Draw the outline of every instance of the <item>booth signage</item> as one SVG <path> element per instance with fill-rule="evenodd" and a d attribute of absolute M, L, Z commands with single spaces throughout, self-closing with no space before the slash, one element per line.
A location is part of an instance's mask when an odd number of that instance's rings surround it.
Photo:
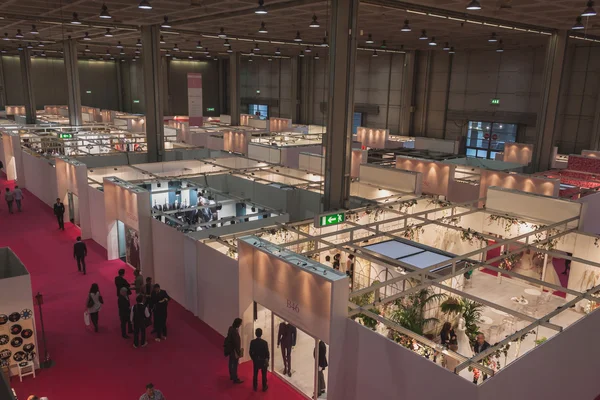
<path fill-rule="evenodd" d="M 318 216 L 315 220 L 315 227 L 322 227 L 336 225 L 345 222 L 345 212 L 339 212 L 337 213 L 325 214 Z"/>

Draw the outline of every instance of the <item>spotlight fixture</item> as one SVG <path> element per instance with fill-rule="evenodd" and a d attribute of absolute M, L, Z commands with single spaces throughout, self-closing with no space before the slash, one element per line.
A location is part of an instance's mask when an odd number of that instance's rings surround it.
<path fill-rule="evenodd" d="M 305 50 L 305 53 L 311 53 L 312 51 L 312 50 L 308 45 Z"/>
<path fill-rule="evenodd" d="M 223 26 L 222 28 L 221 26 L 220 31 L 218 35 L 218 38 L 225 39 L 227 38 L 227 34 L 226 36 Z"/>
<path fill-rule="evenodd" d="M 583 17 L 579 16 L 576 18 L 576 22 L 571 29 L 574 30 L 580 30 L 585 29 L 585 27 L 582 23 L 582 18 Z"/>
<path fill-rule="evenodd" d="M 141 39 L 137 39 L 137 41 L 136 46 L 138 47 L 142 47 L 142 44 Z"/>
<path fill-rule="evenodd" d="M 281 53 L 280 48 L 277 48 L 275 52 L 275 55 L 279 56 Z"/>
<path fill-rule="evenodd" d="M 226 47 L 231 47 L 231 45 L 228 40 L 229 39 L 225 39 L 223 46 Z M 198 44 L 197 48 L 202 48 L 202 47 L 199 41 Z"/>
<path fill-rule="evenodd" d="M 260 52 L 260 49 L 257 43 L 254 43 L 253 53 L 254 52 Z"/>
<path fill-rule="evenodd" d="M 454 47 L 451 47 L 449 51 L 449 54 L 455 54 L 455 50 Z"/>
<path fill-rule="evenodd" d="M 4 35 L 4 36 L 3 40 L 7 41 L 10 40 L 8 35 L 9 34 L 5 32 Z"/>
<path fill-rule="evenodd" d="M 304 56 L 304 51 L 301 50 L 299 56 L 299 57 L 303 58 Z"/>
<path fill-rule="evenodd" d="M 165 44 L 166 42 L 165 43 L 164 38 L 161 34 L 160 39 L 160 44 Z"/>
<path fill-rule="evenodd" d="M 78 25 L 82 24 L 81 23 L 81 22 L 78 18 L 78 13 L 74 12 L 72 15 L 72 17 L 71 24 Z"/>
<path fill-rule="evenodd" d="M 320 58 L 318 53 L 316 53 L 314 57 L 315 60 L 319 60 Z"/>
<path fill-rule="evenodd" d="M 32 49 L 33 47 L 33 46 L 30 41 L 27 46 L 28 49 Z"/>
<path fill-rule="evenodd" d="M 446 42 L 443 48 L 444 51 L 449 51 L 450 49 L 449 42 Z"/>
<path fill-rule="evenodd" d="M 30 32 L 31 34 L 35 35 L 39 34 L 39 31 L 37 30 L 35 25 L 32 25 L 32 28 Z"/>
<path fill-rule="evenodd" d="M 496 42 L 498 41 L 497 36 L 495 32 L 492 32 L 492 33 L 489 39 L 488 38 L 488 42 Z"/>
<path fill-rule="evenodd" d="M 326 36 L 325 38 L 324 36 L 322 43 L 321 42 L 321 47 L 328 47 L 327 40 Z"/>
<path fill-rule="evenodd" d="M 19 39 L 25 38 L 24 37 L 24 35 L 22 34 L 20 29 L 17 29 L 17 34 L 14 36 Z"/>
<path fill-rule="evenodd" d="M 165 29 L 171 28 L 171 26 L 168 21 L 168 17 L 166 16 L 164 16 L 163 23 L 162 21 L 161 28 L 167 28 Z"/>
<path fill-rule="evenodd" d="M 116 46 L 116 48 L 123 49 L 123 46 L 119 40 Z"/>
<path fill-rule="evenodd" d="M 138 6 L 139 9 L 147 10 L 151 10 L 152 8 L 152 7 L 148 0 L 141 0 L 141 1 Z"/>
<path fill-rule="evenodd" d="M 480 3 L 479 0 L 471 0 L 467 6 L 466 9 L 469 10 L 481 10 L 482 8 Z"/>
<path fill-rule="evenodd" d="M 91 37 L 90 39 L 88 32 L 85 32 L 85 35 L 83 39 L 85 41 L 91 41 Z"/>
<path fill-rule="evenodd" d="M 179 45 L 175 44 L 172 50 L 175 52 L 178 52 L 179 50 L 178 46 Z"/>
<path fill-rule="evenodd" d="M 104 4 L 103 4 L 101 9 L 101 13 L 100 13 L 99 17 L 103 19 L 110 19 L 112 18 L 108 11 L 108 7 Z"/>
<path fill-rule="evenodd" d="M 368 37 L 366 41 L 364 42 L 367 44 L 374 44 L 374 42 L 372 38 L 372 34 L 368 34 Z"/>
<path fill-rule="evenodd" d="M 89 46 L 87 45 L 86 44 L 84 51 L 86 52 L 90 52 Z"/>
<path fill-rule="evenodd" d="M 261 27 L 259 28 L 258 33 L 264 34 L 268 33 L 268 29 L 267 31 L 265 22 L 261 22 Z"/>
<path fill-rule="evenodd" d="M 597 14 L 593 7 L 594 6 L 594 2 L 593 0 L 589 0 L 587 3 L 586 8 L 582 14 L 580 15 L 583 17 L 587 17 L 596 16 Z"/>
<path fill-rule="evenodd" d="M 498 48 L 497 46 L 496 52 L 499 52 L 500 53 L 504 51 L 503 46 L 503 42 L 501 39 L 498 43 Z"/>
<path fill-rule="evenodd" d="M 404 26 L 401 29 L 402 32 L 410 32 L 412 30 L 409 24 L 409 20 L 405 20 L 404 22 Z"/>
<path fill-rule="evenodd" d="M 310 28 L 319 28 L 320 26 L 319 22 L 318 22 L 316 14 L 314 14 L 312 18 L 312 20 L 310 24 L 309 25 Z"/>
<path fill-rule="evenodd" d="M 268 13 L 264 5 L 264 0 L 258 0 L 258 6 L 256 10 L 255 9 L 255 14 L 263 15 Z"/>
<path fill-rule="evenodd" d="M 386 49 L 387 47 L 386 40 L 383 40 L 381 46 L 380 45 L 381 49 Z"/>
<path fill-rule="evenodd" d="M 418 38 L 421 40 L 427 40 L 428 38 L 427 33 L 426 35 L 426 30 L 422 30 L 422 33 L 420 37 Z"/>
<path fill-rule="evenodd" d="M 378 55 L 376 49 L 374 49 L 373 52 L 372 57 L 378 57 Z"/>
<path fill-rule="evenodd" d="M 298 30 L 296 36 L 294 39 L 295 42 L 302 42 L 301 35 L 300 37 L 300 33 Z"/>
<path fill-rule="evenodd" d="M 432 37 L 429 43 L 429 46 L 437 46 L 437 44 L 435 40 L 435 37 Z"/>

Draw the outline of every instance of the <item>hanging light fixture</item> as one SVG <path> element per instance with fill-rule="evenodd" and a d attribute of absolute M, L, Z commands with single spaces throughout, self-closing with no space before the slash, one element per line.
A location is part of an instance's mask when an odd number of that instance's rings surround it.
<path fill-rule="evenodd" d="M 139 49 L 136 49 L 135 52 L 135 54 L 139 55 L 141 53 Z"/>
<path fill-rule="evenodd" d="M 107 49 L 106 54 L 108 56 L 110 56 L 110 52 L 109 49 Z"/>
<path fill-rule="evenodd" d="M 161 24 L 161 28 L 165 28 L 167 29 L 172 27 L 168 21 L 168 17 L 166 16 L 164 16 L 163 21 Z"/>
<path fill-rule="evenodd" d="M 402 32 L 410 32 L 412 30 L 409 24 L 409 20 L 405 20 L 404 23 L 403 27 L 401 29 Z"/>
<path fill-rule="evenodd" d="M 275 54 L 279 56 L 281 53 L 280 48 L 277 48 L 275 52 Z"/>
<path fill-rule="evenodd" d="M 23 50 L 23 48 L 22 44 L 19 44 L 18 46 L 18 50 L 21 51 Z"/>
<path fill-rule="evenodd" d="M 318 53 L 316 53 L 314 57 L 315 60 L 319 60 L 320 58 Z"/>
<path fill-rule="evenodd" d="M 14 36 L 19 39 L 25 38 L 24 37 L 24 35 L 22 34 L 20 29 L 17 29 L 17 34 Z"/>
<path fill-rule="evenodd" d="M 596 16 L 597 14 L 593 7 L 594 7 L 594 2 L 593 0 L 589 0 L 587 3 L 586 8 L 582 14 L 580 15 L 583 17 L 587 17 Z"/>
<path fill-rule="evenodd" d="M 267 31 L 265 22 L 261 22 L 261 27 L 259 28 L 258 33 L 264 34 L 268 33 L 268 29 Z"/>
<path fill-rule="evenodd" d="M 504 51 L 503 46 L 503 41 L 501 40 L 499 40 L 497 49 L 495 49 L 497 50 L 495 51 L 500 53 Z"/>
<path fill-rule="evenodd" d="M 123 49 L 121 49 L 120 54 L 121 55 L 125 55 L 125 53 Z"/>
<path fill-rule="evenodd" d="M 218 37 L 222 39 L 226 39 L 227 37 L 227 35 L 226 35 L 223 27 L 221 27 L 219 32 Z"/>
<path fill-rule="evenodd" d="M 226 47 L 231 47 L 231 45 L 228 40 L 229 39 L 225 39 L 223 46 Z M 202 48 L 201 46 L 199 47 L 197 45 L 197 48 Z M 198 42 L 199 44 L 200 45 L 200 42 Z"/>
<path fill-rule="evenodd" d="M 72 17 L 71 24 L 78 25 L 82 24 L 81 23 L 81 22 L 78 18 L 78 13 L 74 12 L 72 15 Z"/>
<path fill-rule="evenodd" d="M 38 47 L 45 47 L 44 43 L 43 42 L 39 42 L 38 45 Z"/>
<path fill-rule="evenodd" d="M 254 46 L 253 51 L 256 52 L 260 52 L 260 49 L 257 43 L 254 43 Z"/>
<path fill-rule="evenodd" d="M 421 40 L 427 40 L 428 38 L 427 33 L 426 35 L 426 30 L 422 30 L 422 33 L 420 37 L 418 38 Z"/>
<path fill-rule="evenodd" d="M 160 44 L 164 44 L 166 43 L 163 36 L 161 34 L 160 39 Z"/>
<path fill-rule="evenodd" d="M 2 53 L 7 53 L 6 49 L 2 48 L 0 51 Z"/>
<path fill-rule="evenodd" d="M 46 57 L 46 55 L 45 51 L 42 51 L 41 54 L 42 57 Z"/>
<path fill-rule="evenodd" d="M 32 49 L 33 47 L 33 46 L 30 41 L 27 46 L 28 49 Z"/>
<path fill-rule="evenodd" d="M 113 37 L 112 32 L 111 34 L 110 28 L 107 28 L 105 33 L 104 36 L 107 37 Z"/>
<path fill-rule="evenodd" d="M 582 18 L 583 17 L 579 16 L 576 18 L 576 22 L 571 29 L 574 30 L 580 30 L 585 29 L 585 27 L 582 23 Z"/>
<path fill-rule="evenodd" d="M 449 51 L 449 54 L 455 54 L 455 50 L 454 47 L 451 47 Z"/>
<path fill-rule="evenodd" d="M 100 13 L 99 17 L 103 19 L 110 19 L 112 18 L 108 11 L 108 7 L 104 4 L 103 4 L 101 9 L 101 13 Z"/>
<path fill-rule="evenodd" d="M 232 53 L 233 51 L 231 47 L 228 47 L 226 51 L 228 53 Z"/>
<path fill-rule="evenodd" d="M 188 58 L 191 59 L 193 59 L 193 57 L 192 53 L 189 53 L 189 54 Z"/>
<path fill-rule="evenodd" d="M 91 37 L 90 39 L 88 32 L 85 32 L 85 35 L 83 39 L 85 41 L 91 41 Z"/>
<path fill-rule="evenodd" d="M 327 40 L 326 36 L 325 38 L 324 36 L 322 43 L 321 42 L 321 47 L 328 47 Z"/>
<path fill-rule="evenodd" d="M 272 57 L 268 57 L 267 61 L 268 60 L 270 63 L 272 61 Z"/>
<path fill-rule="evenodd" d="M 196 46 L 197 49 L 203 49 L 203 45 L 202 47 L 201 41 L 198 41 L 198 42 Z"/>
<path fill-rule="evenodd" d="M 139 9 L 147 10 L 151 10 L 152 8 L 152 7 L 148 0 L 141 0 L 141 1 L 138 6 Z"/>
<path fill-rule="evenodd" d="M 446 42 L 443 48 L 444 51 L 449 51 L 450 49 L 449 42 Z"/>
<path fill-rule="evenodd" d="M 35 35 L 39 34 L 39 31 L 37 30 L 35 25 L 32 25 L 32 28 L 30 32 L 31 34 Z"/>
<path fill-rule="evenodd" d="M 481 10 L 482 8 L 480 3 L 479 0 L 471 0 L 467 6 L 466 9 L 469 10 Z"/>
<path fill-rule="evenodd" d="M 138 47 L 142 47 L 142 44 L 141 39 L 138 38 L 137 41 L 136 46 Z"/>
<path fill-rule="evenodd" d="M 386 40 L 383 40 L 381 45 L 380 48 L 382 49 L 386 49 L 387 47 Z"/>
<path fill-rule="evenodd" d="M 209 54 L 209 50 L 207 46 L 206 48 L 205 48 L 203 53 L 205 54 Z"/>
<path fill-rule="evenodd" d="M 254 55 L 254 50 L 251 50 L 250 54 L 248 55 L 251 57 L 255 56 Z"/>
<path fill-rule="evenodd" d="M 123 46 L 119 40 L 116 46 L 116 48 L 122 49 L 123 47 Z"/>
<path fill-rule="evenodd" d="M 164 55 L 167 57 L 171 57 L 171 53 L 167 50 L 166 54 Z"/>
<path fill-rule="evenodd" d="M 304 51 L 301 50 L 299 56 L 300 57 L 302 58 L 306 55 L 304 55 Z"/>
<path fill-rule="evenodd" d="M 312 50 L 308 45 L 305 50 L 305 53 L 311 53 L 312 51 Z"/>
<path fill-rule="evenodd" d="M 268 12 L 264 5 L 264 0 L 258 0 L 258 6 L 256 10 L 255 9 L 255 14 L 263 15 L 268 13 Z"/>
<path fill-rule="evenodd" d="M 437 44 L 435 40 L 435 37 L 432 37 L 429 43 L 429 46 L 437 46 Z"/>
<path fill-rule="evenodd" d="M 4 35 L 4 36 L 3 40 L 7 41 L 10 40 L 8 35 L 9 34 L 5 32 Z"/>
<path fill-rule="evenodd" d="M 488 42 L 496 42 L 498 41 L 497 36 L 495 32 L 492 32 L 492 33 L 489 39 L 488 38 Z"/>
<path fill-rule="evenodd" d="M 372 38 L 372 34 L 368 34 L 368 37 L 366 41 L 364 42 L 367 44 L 374 44 L 374 42 Z"/>
<path fill-rule="evenodd" d="M 172 50 L 175 52 L 178 52 L 179 50 L 178 46 L 179 45 L 175 44 Z"/>
<path fill-rule="evenodd" d="M 86 52 L 90 52 L 89 46 L 87 45 L 86 44 L 84 51 Z"/>
<path fill-rule="evenodd" d="M 319 22 L 318 22 L 316 14 L 314 14 L 312 18 L 312 20 L 310 24 L 309 25 L 310 28 L 319 28 L 320 26 Z"/>
<path fill-rule="evenodd" d="M 294 39 L 295 42 L 302 42 L 301 35 L 300 37 L 300 33 L 298 30 L 296 36 Z"/>
<path fill-rule="evenodd" d="M 378 55 L 376 49 L 374 49 L 373 52 L 372 57 L 378 57 Z"/>

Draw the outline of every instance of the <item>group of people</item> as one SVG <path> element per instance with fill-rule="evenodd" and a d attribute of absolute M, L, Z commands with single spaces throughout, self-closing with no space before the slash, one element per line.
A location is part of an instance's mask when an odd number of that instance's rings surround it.
<path fill-rule="evenodd" d="M 120 269 L 114 280 L 118 299 L 118 308 L 121 330 L 121 334 L 124 339 L 129 339 L 128 334 L 134 334 L 133 343 L 134 348 L 147 346 L 146 335 L 146 328 L 153 324 L 153 331 L 156 335 L 155 341 L 159 342 L 167 339 L 167 315 L 168 303 L 171 299 L 165 290 L 162 290 L 159 284 L 152 284 L 152 278 L 146 278 L 145 283 L 139 270 L 134 271 L 135 279 L 133 285 L 133 289 L 137 293 L 133 307 L 129 297 L 132 293 L 132 285 L 125 278 L 125 269 Z M 94 283 L 90 289 L 86 305 L 86 310 L 94 327 L 95 332 L 98 332 L 99 313 L 104 302 L 99 290 L 98 284 Z"/>
<path fill-rule="evenodd" d="M 5 192 L 4 196 L 7 204 L 8 212 L 13 215 L 13 204 L 16 203 L 18 212 L 22 212 L 22 206 L 23 194 L 21 189 L 16 184 L 14 190 L 11 191 L 10 188 L 5 188 Z"/>
<path fill-rule="evenodd" d="M 466 334 L 464 327 L 464 322 L 461 318 L 458 328 L 458 335 L 450 322 L 445 322 L 440 333 L 440 343 L 446 348 L 452 351 L 460 354 L 466 357 L 470 357 L 485 351 L 492 346 L 487 342 L 484 334 L 482 333 L 477 334 L 475 343 L 472 347 L 468 337 Z M 446 357 L 446 368 L 453 372 L 460 362 L 452 357 Z M 479 374 L 475 372 L 473 383 L 477 384 L 479 378 Z M 487 374 L 483 373 L 483 380 L 487 379 Z"/>

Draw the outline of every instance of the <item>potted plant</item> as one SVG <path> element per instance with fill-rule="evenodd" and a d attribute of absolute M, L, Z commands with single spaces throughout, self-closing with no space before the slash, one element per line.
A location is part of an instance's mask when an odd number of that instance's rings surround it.
<path fill-rule="evenodd" d="M 395 309 L 391 312 L 390 319 L 404 327 L 420 335 L 424 334 L 425 327 L 430 323 L 440 322 L 437 318 L 431 317 L 426 319 L 425 314 L 432 304 L 440 302 L 448 296 L 442 293 L 435 293 L 431 288 L 426 288 L 400 299 L 396 300 L 395 305 Z"/>

